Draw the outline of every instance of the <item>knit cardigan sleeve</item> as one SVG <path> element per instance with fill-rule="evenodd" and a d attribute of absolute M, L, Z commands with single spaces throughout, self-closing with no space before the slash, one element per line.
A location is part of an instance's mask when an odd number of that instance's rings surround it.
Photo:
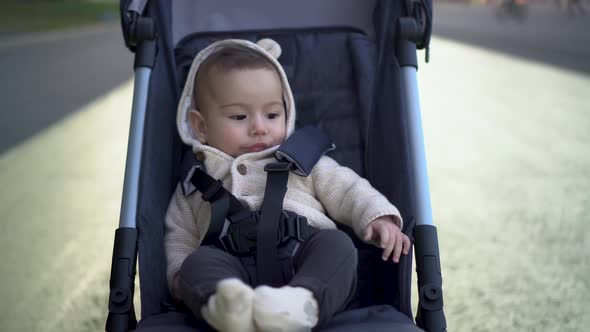
<path fill-rule="evenodd" d="M 167 264 L 167 278 L 169 289 L 172 290 L 172 283 L 174 275 L 179 271 L 182 264 L 186 257 L 194 251 L 201 244 L 201 238 L 193 212 L 188 199 L 183 194 L 180 185 L 178 185 L 173 195 L 169 204 L 165 219 L 164 248 Z"/>
<path fill-rule="evenodd" d="M 371 186 L 367 180 L 361 177 L 348 167 L 342 166 L 328 156 L 323 156 L 314 168 L 311 175 L 316 196 L 330 217 L 336 221 L 352 227 L 359 238 L 362 238 L 364 230 L 369 223 L 379 217 L 391 215 L 401 229 L 403 225 L 401 216 L 397 208 L 389 202 L 387 198 Z"/>

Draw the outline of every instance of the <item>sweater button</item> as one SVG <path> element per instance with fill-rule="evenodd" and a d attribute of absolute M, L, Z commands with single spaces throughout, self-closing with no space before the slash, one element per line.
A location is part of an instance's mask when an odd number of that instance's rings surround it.
<path fill-rule="evenodd" d="M 198 151 L 196 154 L 196 160 L 200 162 L 206 161 L 205 160 L 205 155 L 202 151 Z"/>
<path fill-rule="evenodd" d="M 237 167 L 238 172 L 242 175 L 246 175 L 247 173 L 247 167 L 243 164 L 239 164 Z"/>

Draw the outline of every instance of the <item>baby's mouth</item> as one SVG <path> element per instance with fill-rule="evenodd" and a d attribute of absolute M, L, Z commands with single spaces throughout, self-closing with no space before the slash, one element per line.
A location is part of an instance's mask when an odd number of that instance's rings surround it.
<path fill-rule="evenodd" d="M 257 152 L 262 151 L 268 148 L 268 145 L 261 143 L 257 143 L 259 144 L 250 145 L 252 146 L 247 147 L 247 150 L 251 152 Z"/>

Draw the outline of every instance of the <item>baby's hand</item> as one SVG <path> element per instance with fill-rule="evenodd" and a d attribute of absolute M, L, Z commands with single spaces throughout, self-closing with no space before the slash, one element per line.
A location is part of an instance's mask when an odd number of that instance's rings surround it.
<path fill-rule="evenodd" d="M 393 252 L 392 261 L 398 264 L 401 253 L 407 256 L 410 246 L 410 240 L 406 235 L 402 233 L 400 229 L 391 216 L 384 216 L 376 219 L 368 224 L 364 231 L 363 240 L 368 243 L 384 249 L 383 252 L 382 258 L 385 262 Z"/>
<path fill-rule="evenodd" d="M 173 299 L 179 302 L 182 302 L 182 299 L 180 295 L 181 294 L 180 283 L 180 278 L 177 272 L 175 275 L 174 273 L 172 285 L 173 289 L 171 290 L 171 294 Z"/>

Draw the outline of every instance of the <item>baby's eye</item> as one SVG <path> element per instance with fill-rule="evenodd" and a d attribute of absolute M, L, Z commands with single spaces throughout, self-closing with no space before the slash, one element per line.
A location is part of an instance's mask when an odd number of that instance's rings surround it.
<path fill-rule="evenodd" d="M 243 120 L 247 117 L 244 115 L 234 115 L 229 117 L 231 118 L 229 119 L 238 120 Z"/>
<path fill-rule="evenodd" d="M 270 119 L 274 119 L 279 117 L 281 115 L 278 113 L 271 113 L 266 116 Z"/>

